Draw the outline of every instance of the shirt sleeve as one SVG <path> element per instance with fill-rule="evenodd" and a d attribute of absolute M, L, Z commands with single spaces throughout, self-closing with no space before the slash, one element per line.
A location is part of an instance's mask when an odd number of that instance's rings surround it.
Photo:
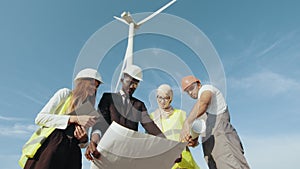
<path fill-rule="evenodd" d="M 53 127 L 59 129 L 64 129 L 67 127 L 70 116 L 68 115 L 60 115 L 54 114 L 57 112 L 55 112 L 59 104 L 63 101 L 67 99 L 71 92 L 71 90 L 66 88 L 64 88 L 59 90 L 54 94 L 54 95 L 43 108 L 37 116 L 35 120 L 35 123 L 38 125 L 48 127 Z"/>
<path fill-rule="evenodd" d="M 94 134 L 98 134 L 100 137 L 100 139 L 105 132 L 109 126 L 111 122 L 110 107 L 110 101 L 111 95 L 107 93 L 104 93 L 100 100 L 99 105 L 98 103 L 98 108 L 99 118 L 96 123 L 92 128 L 92 135 Z"/>

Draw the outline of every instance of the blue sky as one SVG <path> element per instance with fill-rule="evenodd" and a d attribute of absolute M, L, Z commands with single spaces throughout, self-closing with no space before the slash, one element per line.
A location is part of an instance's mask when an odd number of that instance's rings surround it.
<path fill-rule="evenodd" d="M 228 1 L 178 0 L 174 5 L 163 12 L 183 19 L 192 24 L 206 35 L 217 52 L 226 78 L 226 97 L 231 115 L 231 119 L 243 142 L 245 149 L 246 157 L 252 168 L 261 169 L 298 168 L 297 158 L 300 154 L 300 140 L 299 127 L 300 111 L 298 98 L 300 94 L 300 51 L 300 33 L 299 8 L 300 2 L 290 0 L 286 1 L 257 0 L 249 1 L 227 0 Z M 0 2 L 0 55 L 1 59 L 0 70 L 1 83 L 0 88 L 0 155 L 1 169 L 18 169 L 17 161 L 21 153 L 21 148 L 36 127 L 34 123 L 35 116 L 57 89 L 64 87 L 72 88 L 72 81 L 80 53 L 86 43 L 95 33 L 106 25 L 111 29 L 111 33 L 105 35 L 99 42 L 99 49 L 109 43 L 111 37 L 119 33 L 127 37 L 127 26 L 114 23 L 113 15 L 119 16 L 123 11 L 129 11 L 133 14 L 154 11 L 169 1 L 167 0 L 156 1 L 144 0 L 125 0 L 103 1 L 98 0 L 84 1 L 63 1 L 11 0 Z M 199 77 L 203 83 L 210 83 L 210 73 L 200 59 L 206 56 L 199 56 L 187 45 L 172 37 L 154 34 L 141 34 L 136 36 L 134 49 L 137 55 L 151 54 L 171 56 L 173 54 L 190 68 L 193 74 Z M 154 89 L 163 83 L 170 83 L 175 91 L 174 106 L 189 111 L 194 101 L 185 95 L 181 95 L 178 84 L 178 78 L 184 75 L 181 71 L 181 65 L 170 63 L 175 70 L 176 75 L 156 69 L 148 69 L 144 71 L 144 80 L 134 95 L 144 101 L 150 111 L 155 108 Z M 102 74 L 105 84 L 99 88 L 97 101 L 103 92 L 111 90 L 111 82 L 117 66 L 121 63 L 126 47 L 126 39 L 120 39 L 105 55 L 98 68 Z M 193 154 L 201 168 L 207 168 L 202 157 L 201 146 L 193 150 Z M 160 22 L 155 19 L 141 27 L 139 31 L 151 28 L 151 23 Z M 141 61 L 146 57 L 151 60 L 150 56 L 140 56 Z M 175 30 L 184 32 L 186 30 L 174 27 Z M 88 162 L 84 161 L 84 167 L 88 168 Z M 116 30 L 114 25 L 120 25 Z"/>

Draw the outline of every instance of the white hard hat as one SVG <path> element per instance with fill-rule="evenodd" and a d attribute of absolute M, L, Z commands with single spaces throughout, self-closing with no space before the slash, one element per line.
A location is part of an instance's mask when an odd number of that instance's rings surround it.
<path fill-rule="evenodd" d="M 126 66 L 125 70 L 122 72 L 128 74 L 128 75 L 137 80 L 142 81 L 144 80 L 142 80 L 143 76 L 142 69 L 139 67 L 135 65 L 129 65 L 131 66 Z"/>
<path fill-rule="evenodd" d="M 103 83 L 101 75 L 99 74 L 97 70 L 89 68 L 88 68 L 81 70 L 76 76 L 74 79 L 74 81 L 75 81 L 81 78 L 91 78 L 96 80 L 100 82 L 101 83 Z"/>

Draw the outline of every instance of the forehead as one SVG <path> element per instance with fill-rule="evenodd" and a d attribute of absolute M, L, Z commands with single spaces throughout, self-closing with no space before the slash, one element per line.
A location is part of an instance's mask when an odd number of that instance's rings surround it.
<path fill-rule="evenodd" d="M 124 74 L 124 80 L 129 81 L 135 82 L 138 83 L 139 81 L 139 80 L 132 78 L 130 75 Z"/>
<path fill-rule="evenodd" d="M 195 89 L 195 88 L 197 84 L 195 81 L 194 83 L 193 83 L 184 90 L 185 91 L 187 91 Z"/>
<path fill-rule="evenodd" d="M 164 97 L 169 96 L 167 93 L 161 90 L 157 90 L 157 96 L 163 96 Z"/>
<path fill-rule="evenodd" d="M 157 92 L 157 97 L 170 97 L 170 96 L 163 92 Z"/>

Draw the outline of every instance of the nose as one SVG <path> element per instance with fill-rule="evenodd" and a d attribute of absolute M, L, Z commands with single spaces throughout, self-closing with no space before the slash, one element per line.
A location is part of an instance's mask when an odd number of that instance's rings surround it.
<path fill-rule="evenodd" d="M 165 99 L 158 99 L 159 102 L 163 104 L 165 103 Z"/>
<path fill-rule="evenodd" d="M 129 87 L 132 88 L 136 89 L 138 85 L 137 83 L 131 83 Z"/>

